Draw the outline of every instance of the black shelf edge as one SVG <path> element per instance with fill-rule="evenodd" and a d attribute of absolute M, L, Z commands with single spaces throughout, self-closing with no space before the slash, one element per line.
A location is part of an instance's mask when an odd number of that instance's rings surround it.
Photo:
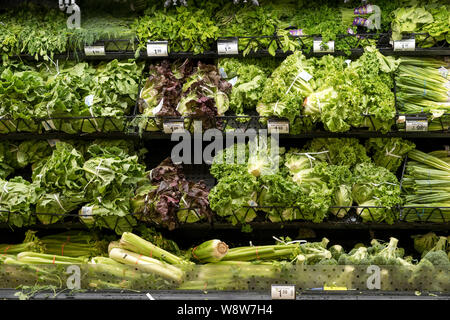
<path fill-rule="evenodd" d="M 70 134 L 62 132 L 34 133 L 19 132 L 17 133 L 0 134 L 0 140 L 26 140 L 35 139 L 39 140 L 54 139 L 84 139 L 88 140 L 103 139 L 124 139 L 147 140 L 170 140 L 172 135 L 161 132 L 145 132 L 141 134 L 137 133 L 111 132 L 102 132 L 79 134 Z M 392 132 L 384 133 L 373 131 L 357 131 L 341 132 L 341 133 L 321 131 L 322 132 L 309 132 L 301 134 L 279 134 L 280 139 L 304 139 L 325 137 L 334 138 L 354 137 L 357 138 L 373 138 L 377 137 L 382 138 L 389 138 L 398 137 L 408 139 L 425 139 L 429 138 L 446 139 L 450 138 L 450 132 L 435 132 L 431 131 L 425 132 Z"/>
<path fill-rule="evenodd" d="M 54 297 L 53 291 L 42 291 L 35 294 L 30 300 L 72 300 L 70 301 L 82 300 L 150 300 L 147 294 L 151 295 L 154 300 L 178 300 L 182 301 L 195 300 L 271 300 L 270 288 L 266 291 L 221 291 L 175 290 L 153 290 L 138 292 L 134 292 L 123 290 L 111 290 L 79 292 L 71 292 L 68 290 L 61 292 Z M 422 292 L 419 296 L 415 292 L 405 291 L 358 291 L 354 290 L 342 291 L 322 291 L 306 290 L 297 292 L 296 300 L 450 300 L 450 293 L 430 292 Z M 0 299 L 13 300 L 19 300 L 14 294 L 19 291 L 15 289 L 0 289 Z"/>
<path fill-rule="evenodd" d="M 222 55 L 212 51 L 208 51 L 200 54 L 195 54 L 191 52 L 170 52 L 167 57 L 150 57 L 142 52 L 136 59 L 135 52 L 131 51 L 127 52 L 116 52 L 112 51 L 108 52 L 103 56 L 86 56 L 82 51 L 63 54 L 53 54 L 53 60 L 84 60 L 89 61 L 93 60 L 102 61 L 115 60 L 113 59 L 124 60 L 132 59 L 147 60 L 159 60 L 163 58 L 170 59 L 184 59 L 188 58 L 199 59 L 236 58 L 250 57 L 254 58 L 263 57 L 268 57 L 285 58 L 293 53 L 290 51 L 284 52 L 278 49 L 273 57 L 267 50 L 260 50 L 255 52 L 251 52 L 244 56 L 243 53 L 226 55 Z M 395 51 L 389 48 L 377 48 L 383 55 L 390 56 L 450 56 L 450 48 L 417 48 L 413 51 Z M 351 49 L 350 52 L 338 51 L 326 53 L 303 52 L 306 57 L 320 57 L 326 55 L 357 57 L 361 56 L 365 51 L 361 48 Z M 37 61 L 34 57 L 28 54 L 21 54 L 10 58 L 21 59 L 29 61 Z M 38 61 L 43 60 L 39 57 Z"/>
<path fill-rule="evenodd" d="M 255 231 L 258 230 L 296 230 L 300 228 L 306 228 L 318 230 L 439 230 L 441 231 L 450 230 L 450 223 L 413 222 L 398 222 L 393 224 L 379 223 L 355 223 L 333 222 L 327 222 L 317 223 L 301 221 L 295 221 L 284 223 L 260 222 L 251 222 L 247 224 Z M 241 231 L 242 224 L 233 225 L 228 223 L 215 223 L 212 225 L 208 223 L 187 223 L 182 224 L 172 231 L 187 231 L 191 232 L 212 231 Z M 69 222 L 60 222 L 46 225 L 42 224 L 23 227 L 28 229 L 45 230 L 69 230 L 73 229 L 90 230 L 87 226 L 80 222 L 71 223 Z M 11 227 L 3 222 L 0 226 L 0 230 L 8 229 L 13 231 L 20 228 Z"/>

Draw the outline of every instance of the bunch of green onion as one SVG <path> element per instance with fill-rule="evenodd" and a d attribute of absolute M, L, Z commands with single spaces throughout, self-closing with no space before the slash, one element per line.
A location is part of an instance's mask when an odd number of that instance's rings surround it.
<path fill-rule="evenodd" d="M 441 150 L 425 153 L 418 150 L 413 150 L 408 153 L 409 159 L 406 165 L 406 171 L 403 178 L 402 185 L 403 196 L 405 200 L 404 221 L 418 221 L 441 222 L 450 220 L 450 153 L 446 150 Z"/>
<path fill-rule="evenodd" d="M 397 90 L 396 94 L 398 111 L 403 114 L 415 114 L 420 113 L 431 114 L 433 119 L 438 118 L 450 112 L 450 81 L 448 63 L 438 59 L 426 58 L 401 58 L 399 67 L 396 76 L 396 84 Z"/>

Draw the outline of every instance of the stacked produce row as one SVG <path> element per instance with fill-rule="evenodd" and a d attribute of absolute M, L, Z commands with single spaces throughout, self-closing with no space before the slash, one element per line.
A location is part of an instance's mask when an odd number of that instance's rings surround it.
<path fill-rule="evenodd" d="M 187 223 L 219 221 L 242 225 L 243 230 L 250 230 L 247 223 L 254 221 L 286 222 L 296 220 L 318 222 L 327 221 L 354 221 L 392 224 L 402 221 L 448 222 L 450 218 L 448 183 L 450 160 L 447 150 L 438 150 L 428 153 L 416 149 L 414 143 L 400 138 L 370 138 L 364 145 L 354 138 L 318 138 L 310 140 L 301 148 L 286 148 L 261 137 L 246 144 L 238 143 L 219 151 L 215 157 L 205 178 L 214 179 L 216 184 L 207 186 L 205 181 L 189 180 L 184 173 L 182 164 L 174 164 L 169 156 L 156 167 L 147 167 L 143 158 L 152 157 L 154 150 L 136 149 L 131 140 L 55 141 L 53 146 L 47 141 L 1 142 L 0 211 L 1 222 L 18 227 L 55 224 L 69 218 L 83 222 L 87 227 L 112 229 L 119 234 L 125 231 L 132 231 L 137 224 L 144 223 L 156 225 L 172 230 Z M 414 213 L 400 214 L 400 208 L 429 207 Z M 403 170 L 403 176 L 395 176 Z"/>
<path fill-rule="evenodd" d="M 18 297 L 25 300 L 41 289 L 56 291 L 67 287 L 70 272 L 80 269 L 78 289 L 179 290 L 268 290 L 271 284 L 295 284 L 298 289 L 367 290 L 371 272 L 380 270 L 382 291 L 426 291 L 448 294 L 450 287 L 450 239 L 447 234 L 450 218 L 450 155 L 447 140 L 450 121 L 449 34 L 450 27 L 449 4 L 439 1 L 406 4 L 403 0 L 377 1 L 363 6 L 360 1 L 259 1 L 259 6 L 231 1 L 187 1 L 188 6 L 166 6 L 160 1 L 132 0 L 110 5 L 109 1 L 79 1 L 83 21 L 80 29 L 68 29 L 66 13 L 29 2 L 0 10 L 0 179 L 0 288 L 19 288 Z M 199 152 L 194 139 L 200 124 L 201 134 L 212 128 L 223 146 L 213 150 L 203 141 Z M 168 41 L 168 54 L 160 57 L 145 56 L 147 41 Z M 237 38 L 239 54 L 217 54 L 217 40 Z M 414 37 L 417 51 L 394 53 L 391 42 Z M 176 155 L 172 133 L 182 128 L 190 149 Z M 332 53 L 310 54 L 317 36 L 325 43 L 334 41 Z M 86 46 L 103 45 L 106 54 L 89 59 Z M 191 150 L 194 158 L 203 157 L 201 164 L 188 158 Z M 236 134 L 237 140 L 229 143 L 227 134 Z M 420 131 L 433 131 L 438 140 Z M 284 129 L 275 135 L 273 124 Z M 373 19 L 381 7 L 380 22 Z"/>
<path fill-rule="evenodd" d="M 398 246 L 398 239 L 392 237 L 386 242 L 374 239 L 368 244 L 359 243 L 348 252 L 339 244 L 330 245 L 330 240 L 323 238 L 320 242 L 292 241 L 288 238 L 276 239 L 276 245 L 261 245 L 229 248 L 226 243 L 217 239 L 209 240 L 185 250 L 180 250 L 174 242 L 163 238 L 156 232 L 145 229 L 145 239 L 135 234 L 126 232 L 119 238 L 109 242 L 105 239 L 99 240 L 90 234 L 79 232 L 69 232 L 38 238 L 34 232 L 28 232 L 23 243 L 0 245 L 4 253 L 0 258 L 3 265 L 0 282 L 5 281 L 6 275 L 11 274 L 9 281 L 29 284 L 55 290 L 62 288 L 67 277 L 61 270 L 68 266 L 78 266 L 83 272 L 82 289 L 143 289 L 216 290 L 251 290 L 265 288 L 273 282 L 289 280 L 300 289 L 306 289 L 311 287 L 356 289 L 363 286 L 368 277 L 366 271 L 369 265 L 381 266 L 381 290 L 407 290 L 448 291 L 450 283 L 448 278 L 450 269 L 448 245 L 448 238 L 431 233 L 414 236 L 415 257 L 406 253 L 404 249 Z M 34 293 L 27 286 L 19 294 L 23 300 Z"/>
<path fill-rule="evenodd" d="M 252 5 L 250 1 L 237 4 L 227 0 L 201 2 L 187 1 L 187 6 L 172 6 L 164 8 L 162 1 L 125 1 L 108 5 L 108 1 L 81 1 L 79 5 L 82 11 L 81 28 L 74 30 L 66 28 L 67 15 L 63 12 L 38 6 L 32 3 L 7 10 L 1 14 L 0 51 L 5 57 L 23 54 L 36 58 L 51 59 L 54 55 L 82 51 L 85 45 L 91 45 L 98 41 L 106 41 L 105 50 L 116 51 L 136 51 L 137 57 L 141 49 L 145 49 L 148 40 L 158 41 L 165 40 L 170 42 L 170 52 L 189 52 L 195 54 L 213 51 L 217 39 L 221 37 L 240 37 L 239 50 L 245 54 L 263 50 L 274 56 L 277 51 L 285 52 L 300 49 L 310 52 L 313 46 L 313 37 L 321 37 L 324 42 L 335 41 L 335 50 L 350 53 L 351 49 L 379 43 L 392 48 L 389 41 L 403 39 L 415 33 L 417 42 L 422 48 L 449 46 L 449 5 L 444 1 L 429 1 L 414 2 L 378 0 L 366 5 L 357 0 L 349 1 L 321 1 L 285 0 L 281 1 L 261 0 L 257 6 Z M 123 41 L 108 42 L 109 39 L 119 39 Z M 368 34 L 363 38 L 357 34 Z"/>
<path fill-rule="evenodd" d="M 84 62 L 41 63 L 36 65 L 8 60 L 0 68 L 0 134 L 60 132 L 70 134 L 109 132 L 128 134 L 159 131 L 166 131 L 164 122 L 178 119 L 185 128 L 193 132 L 195 120 L 202 121 L 202 129 L 216 128 L 222 131 L 237 129 L 265 129 L 269 119 L 284 119 L 289 122 L 288 134 L 298 134 L 319 131 L 338 133 L 361 130 L 384 133 L 404 130 L 405 115 L 425 116 L 426 131 L 448 132 L 450 120 L 448 99 L 449 65 L 445 59 L 396 57 L 382 55 L 375 47 L 366 47 L 363 56 L 353 61 L 331 55 L 308 59 L 300 52 L 296 52 L 281 62 L 273 59 L 219 59 L 217 65 L 189 59 L 154 63 L 147 68 L 142 62 L 113 60 L 96 64 Z"/>

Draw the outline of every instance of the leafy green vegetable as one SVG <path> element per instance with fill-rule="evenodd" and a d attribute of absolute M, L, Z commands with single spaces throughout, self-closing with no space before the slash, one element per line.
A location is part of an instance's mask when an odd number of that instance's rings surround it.
<path fill-rule="evenodd" d="M 357 164 L 353 172 L 354 178 L 354 184 L 352 188 L 352 193 L 354 200 L 361 208 L 358 208 L 358 214 L 365 222 L 369 221 L 376 222 L 384 222 L 391 224 L 397 219 L 395 211 L 391 209 L 402 203 L 400 196 L 400 192 L 399 183 L 395 175 L 387 169 L 383 167 L 379 167 L 371 163 L 361 163 Z"/>
<path fill-rule="evenodd" d="M 394 173 L 396 172 L 401 165 L 407 153 L 415 148 L 415 144 L 409 141 L 398 138 L 371 138 L 366 141 L 366 148 L 369 153 L 373 154 L 372 156 L 374 163 L 378 166 L 383 167 Z"/>
<path fill-rule="evenodd" d="M 37 200 L 37 194 L 36 185 L 32 184 L 21 177 L 18 176 L 8 180 L 4 180 L 0 179 L 0 221 L 20 228 L 28 225 L 32 225 L 35 221 L 33 214 L 34 212 L 34 206 Z"/>

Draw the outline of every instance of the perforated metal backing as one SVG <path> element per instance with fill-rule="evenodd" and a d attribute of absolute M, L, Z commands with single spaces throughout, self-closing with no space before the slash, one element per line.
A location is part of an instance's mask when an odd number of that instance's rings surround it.
<path fill-rule="evenodd" d="M 387 266 L 381 267 L 379 287 L 377 287 L 373 272 L 368 272 L 368 266 L 290 266 L 275 270 L 270 266 L 262 265 L 228 266 L 194 266 L 184 267 L 185 275 L 181 283 L 165 279 L 130 266 L 119 269 L 120 273 L 110 272 L 102 265 L 85 265 L 81 268 L 81 289 L 91 290 L 126 289 L 139 291 L 180 289 L 187 290 L 237 290 L 254 291 L 269 290 L 272 284 L 294 284 L 298 290 L 304 290 L 327 287 L 343 287 L 349 290 L 355 290 L 364 291 L 372 289 L 386 291 L 429 291 L 450 292 L 450 268 L 441 267 L 416 273 L 406 268 L 395 266 Z M 57 266 L 25 266 L 1 265 L 0 270 L 0 288 L 16 288 L 20 286 L 51 285 L 61 288 L 67 288 L 68 273 L 66 274 L 67 267 Z"/>

